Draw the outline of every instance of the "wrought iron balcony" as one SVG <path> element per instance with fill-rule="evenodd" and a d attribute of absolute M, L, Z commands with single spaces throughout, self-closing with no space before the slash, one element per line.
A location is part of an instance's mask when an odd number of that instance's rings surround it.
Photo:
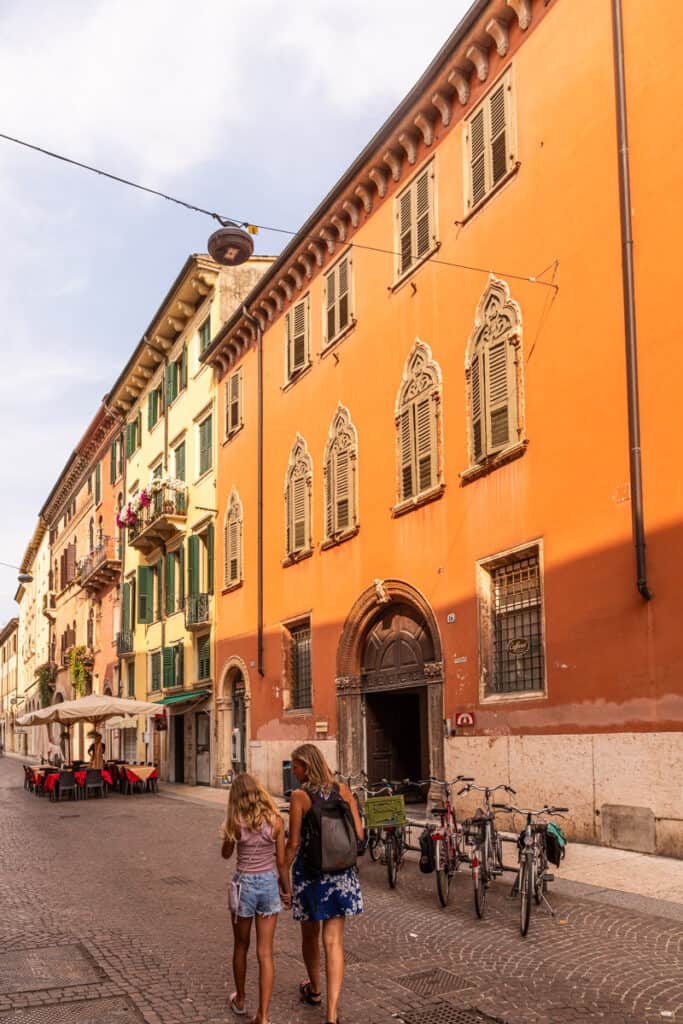
<path fill-rule="evenodd" d="M 208 594 L 204 593 L 200 593 L 187 596 L 185 603 L 185 625 L 186 629 L 191 629 L 205 625 L 210 621 L 210 599 Z"/>
<path fill-rule="evenodd" d="M 99 545 L 87 555 L 81 564 L 80 569 L 81 585 L 88 590 L 95 591 L 102 589 L 117 582 L 121 572 L 121 556 L 120 545 L 114 537 L 103 536 Z"/>
<path fill-rule="evenodd" d="M 186 492 L 175 487 L 163 486 L 148 498 L 149 504 L 139 510 L 135 521 L 129 528 L 128 538 L 130 545 L 147 554 L 173 539 L 184 527 L 187 508 Z"/>
<path fill-rule="evenodd" d="M 134 632 L 129 630 L 119 632 L 116 637 L 116 644 L 117 654 L 120 655 L 131 653 L 134 651 Z"/>

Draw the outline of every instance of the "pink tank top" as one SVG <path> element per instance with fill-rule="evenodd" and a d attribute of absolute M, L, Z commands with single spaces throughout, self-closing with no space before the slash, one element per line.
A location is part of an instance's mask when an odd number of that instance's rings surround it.
<path fill-rule="evenodd" d="M 258 873 L 274 871 L 276 867 L 275 842 L 273 827 L 265 821 L 259 832 L 252 831 L 244 824 L 240 822 L 241 837 L 237 844 L 237 871 L 244 873 Z"/>

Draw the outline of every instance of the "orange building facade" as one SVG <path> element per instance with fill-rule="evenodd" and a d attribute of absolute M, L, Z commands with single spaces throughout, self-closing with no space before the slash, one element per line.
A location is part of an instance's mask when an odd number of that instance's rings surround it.
<path fill-rule="evenodd" d="M 245 765 L 281 791 L 283 766 L 296 742 L 314 739 L 345 774 L 366 770 L 372 779 L 474 774 L 480 782 L 512 784 L 528 807 L 552 801 L 571 807 L 570 835 L 587 840 L 683 856 L 683 824 L 680 813 L 683 645 L 675 592 L 683 544 L 680 464 L 670 458 L 675 383 L 682 369 L 677 304 L 662 300 L 676 289 L 679 271 L 670 240 L 679 236 L 683 212 L 676 194 L 683 166 L 682 140 L 662 130 L 681 91 L 681 72 L 667 59 L 653 60 L 663 27 L 650 5 L 623 0 L 623 44 L 631 201 L 620 208 L 617 48 L 610 5 L 581 0 L 494 0 L 476 3 L 411 91 L 204 353 L 216 370 L 218 420 L 216 641 L 214 782 Z M 622 274 L 622 255 L 633 230 L 634 274 Z M 666 35 L 683 28 L 683 12 L 668 6 Z M 624 299 L 633 285 L 636 331 L 629 331 Z M 638 485 L 638 448 L 642 449 L 642 510 Z M 638 366 L 627 361 L 628 342 L 637 348 Z"/>

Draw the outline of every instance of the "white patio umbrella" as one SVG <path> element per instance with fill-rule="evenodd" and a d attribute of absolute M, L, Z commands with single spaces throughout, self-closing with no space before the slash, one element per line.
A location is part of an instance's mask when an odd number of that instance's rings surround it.
<path fill-rule="evenodd" d="M 17 724 L 25 726 L 38 726 L 53 722 L 67 725 L 81 721 L 91 722 L 95 729 L 105 721 L 124 715 L 150 715 L 163 713 L 163 707 L 159 704 L 125 698 L 121 698 L 95 694 L 69 701 L 63 701 L 16 718 Z M 101 740 L 96 739 L 93 761 L 96 767 L 101 767 Z"/>

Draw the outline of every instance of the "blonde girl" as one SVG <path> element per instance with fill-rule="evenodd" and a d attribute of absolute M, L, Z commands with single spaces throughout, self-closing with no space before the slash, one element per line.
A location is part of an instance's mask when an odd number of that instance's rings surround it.
<path fill-rule="evenodd" d="M 363 828 L 355 801 L 347 785 L 337 783 L 320 750 L 314 744 L 306 743 L 292 751 L 292 769 L 302 788 L 292 791 L 290 806 L 289 837 L 286 849 L 288 866 L 293 865 L 293 917 L 302 924 L 302 953 L 309 978 L 298 986 L 301 1000 L 311 1006 L 322 1006 L 320 959 L 320 940 L 321 926 L 326 966 L 326 1006 L 325 1021 L 329 1024 L 338 1024 L 338 1006 L 344 974 L 344 926 L 346 918 L 363 913 L 363 903 L 357 870 L 355 866 L 334 874 L 311 874 L 306 870 L 305 856 L 311 833 L 309 812 L 318 801 L 344 801 L 350 807 L 359 841 L 363 836 Z"/>
<path fill-rule="evenodd" d="M 247 957 L 250 941 L 252 921 L 256 920 L 257 955 L 259 964 L 259 1008 L 251 1024 L 269 1024 L 268 1016 L 273 984 L 273 941 L 278 915 L 283 904 L 289 907 L 291 900 L 289 878 L 285 857 L 285 839 L 283 822 L 271 797 L 258 780 L 248 773 L 235 776 L 230 792 L 226 817 L 221 828 L 222 858 L 229 859 L 237 851 L 236 871 L 230 887 L 230 903 L 234 936 L 233 967 L 235 990 L 230 997 L 230 1007 L 237 1016 L 245 1016 L 245 988 Z"/>

